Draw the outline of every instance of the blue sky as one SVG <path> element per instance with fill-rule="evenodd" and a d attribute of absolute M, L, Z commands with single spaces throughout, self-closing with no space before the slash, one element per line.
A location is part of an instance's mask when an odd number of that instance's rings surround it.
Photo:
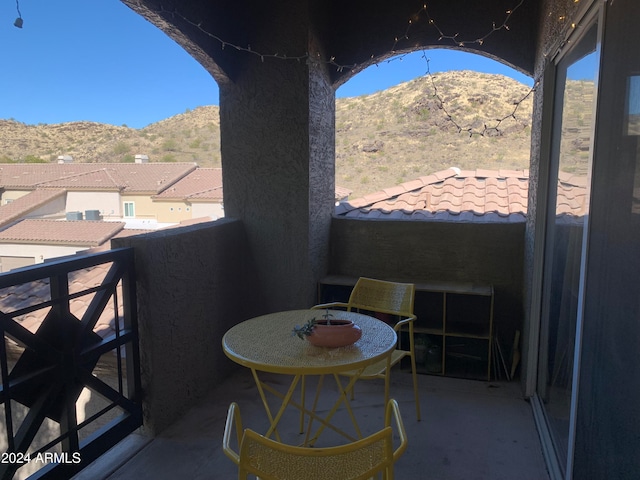
<path fill-rule="evenodd" d="M 24 22 L 22 30 L 12 25 L 18 14 L 15 1 L 7 0 L 0 3 L 0 63 L 3 67 L 0 77 L 0 119 L 12 119 L 29 124 L 91 121 L 139 128 L 199 106 L 218 104 L 218 89 L 213 77 L 169 37 L 117 0 L 19 0 L 19 7 Z M 361 95 L 378 91 L 425 74 L 428 66 L 421 51 L 408 56 L 371 66 L 337 90 L 337 97 Z M 480 56 L 449 50 L 427 50 L 431 72 L 468 69 L 491 73 L 503 73 L 531 86 L 532 80 L 507 67 Z"/>

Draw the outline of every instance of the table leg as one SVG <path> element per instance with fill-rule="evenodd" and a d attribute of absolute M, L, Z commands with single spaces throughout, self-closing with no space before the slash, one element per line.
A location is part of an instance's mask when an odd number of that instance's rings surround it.
<path fill-rule="evenodd" d="M 388 405 L 390 394 L 390 378 L 391 370 L 390 372 L 391 366 L 391 355 L 388 355 L 386 362 L 385 379 L 384 383 L 385 387 L 384 405 Z M 412 372 L 415 374 L 416 370 L 414 364 Z M 416 358 L 413 355 L 412 358 Z"/>
<path fill-rule="evenodd" d="M 320 375 L 316 389 L 314 400 L 310 410 L 305 407 L 305 400 L 306 388 L 304 375 L 295 375 L 286 393 L 281 392 L 261 381 L 256 370 L 251 369 L 253 376 L 270 423 L 270 427 L 264 436 L 269 437 L 274 434 L 277 440 L 282 441 L 276 428 L 286 409 L 289 405 L 300 410 L 300 420 L 301 432 L 306 430 L 305 440 L 303 445 L 312 447 L 326 427 L 352 441 L 356 441 L 354 437 L 332 424 L 331 420 L 343 402 L 353 424 L 358 438 L 362 438 L 362 434 L 350 404 L 349 397 L 363 369 L 350 376 L 350 380 L 345 387 L 342 383 L 339 374 L 333 374 L 339 393 L 339 397 L 325 417 L 318 415 L 316 411 L 325 375 Z M 266 396 L 267 391 L 282 400 L 281 406 L 275 416 L 271 412 Z M 293 394 L 298 384 L 301 380 L 302 396 L 300 404 L 293 400 Z M 313 420 L 317 420 L 321 424 L 311 437 Z M 304 415 L 309 415 L 308 428 L 304 429 Z M 388 391 L 388 385 L 385 385 L 384 389 Z"/>
<path fill-rule="evenodd" d="M 316 388 L 316 392 L 311 410 L 311 411 L 315 413 L 317 406 L 323 383 L 324 379 L 324 375 L 320 375 Z M 310 433 L 314 417 L 310 415 L 308 424 L 306 430 L 306 434 L 305 438 L 304 445 L 308 445 L 309 433 Z"/>
<path fill-rule="evenodd" d="M 302 409 L 300 409 L 300 419 L 299 432 L 300 434 L 304 433 L 304 410 L 306 390 L 306 377 L 302 375 L 301 384 L 301 401 Z"/>
<path fill-rule="evenodd" d="M 302 375 L 295 375 L 287 392 L 283 397 L 281 406 L 275 417 L 272 416 L 263 387 L 267 387 L 259 378 L 256 371 L 252 368 L 253 377 L 258 389 L 269 420 L 271 424 L 271 426 L 265 435 L 268 439 L 275 431 L 276 439 L 281 442 L 277 429 L 277 426 L 287 406 L 290 402 L 296 387 Z"/>
<path fill-rule="evenodd" d="M 350 377 L 350 381 L 344 389 L 339 378 L 339 374 L 334 374 L 334 378 L 338 387 L 340 394 L 334 405 L 327 415 L 321 421 L 322 424 L 310 440 L 309 437 L 311 430 L 312 418 L 310 418 L 304 445 L 312 446 L 317 440 L 320 435 L 327 426 L 335 430 L 337 430 L 330 424 L 330 420 L 337 411 L 341 403 L 344 402 L 358 436 L 358 438 L 363 438 L 358 424 L 351 408 L 348 394 L 353 389 L 355 384 L 363 370 L 363 368 L 354 375 Z M 342 435 L 353 441 L 354 438 L 342 432 Z M 313 411 L 315 412 L 315 400 Z M 317 391 L 316 398 L 319 394 L 319 391 Z M 317 419 L 317 414 L 313 416 Z"/>
<path fill-rule="evenodd" d="M 300 375 L 298 380 L 294 379 L 286 395 L 258 379 L 257 385 L 265 407 L 269 419 L 272 424 L 272 428 L 268 434 L 274 433 L 279 434 L 275 428 L 287 406 L 299 409 L 302 416 L 306 415 L 310 416 L 309 431 L 311 427 L 311 421 L 314 420 L 322 424 L 322 430 L 328 428 L 351 441 L 355 441 L 356 438 L 332 424 L 327 419 L 322 417 L 315 412 L 317 404 L 315 400 L 312 409 L 305 408 L 304 403 L 298 403 L 293 400 L 293 392 L 299 380 L 304 380 L 304 376 Z M 273 417 L 266 401 L 266 392 L 270 393 L 283 401 L 277 416 Z M 316 391 L 317 396 L 321 390 L 322 384 L 320 380 Z M 334 409 L 334 414 L 341 402 L 339 398 Z M 319 433 L 315 435 L 314 441 L 318 439 Z M 340 385 L 338 387 L 346 393 L 346 389 L 342 389 Z M 306 439 L 310 436 L 307 432 Z M 341 397 L 347 394 L 341 393 Z"/>

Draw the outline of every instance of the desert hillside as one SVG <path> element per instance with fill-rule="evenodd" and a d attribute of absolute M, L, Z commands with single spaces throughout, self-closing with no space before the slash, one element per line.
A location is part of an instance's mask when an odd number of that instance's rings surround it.
<path fill-rule="evenodd" d="M 491 75 L 468 71 L 454 71 L 419 78 L 373 94 L 336 100 L 336 183 L 353 191 L 352 198 L 452 166 L 463 168 L 498 168 L 519 169 L 528 168 L 532 101 L 531 95 L 521 103 L 530 88 L 502 75 Z M 11 120 L 0 120 L 0 161 L 55 161 L 59 155 L 72 155 L 75 162 L 132 162 L 136 154 L 146 154 L 152 162 L 196 162 L 203 167 L 220 166 L 219 110 L 217 106 L 203 106 L 139 129 L 88 122 L 75 122 L 60 124 L 27 125 Z"/>

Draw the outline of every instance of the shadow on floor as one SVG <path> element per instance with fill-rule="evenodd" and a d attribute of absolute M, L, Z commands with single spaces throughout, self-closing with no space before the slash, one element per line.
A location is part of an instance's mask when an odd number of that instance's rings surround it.
<path fill-rule="evenodd" d="M 404 371 L 393 371 L 391 396 L 398 401 L 407 432 L 409 447 L 395 466 L 396 479 L 476 480 L 549 480 L 529 403 L 522 398 L 518 383 L 473 381 L 424 375 L 419 376 L 422 421 L 417 423 L 410 375 Z M 228 406 L 233 400 L 239 404 L 245 427 L 264 433 L 269 426 L 264 409 L 249 371 L 241 368 L 197 406 L 184 413 L 184 417 L 155 438 L 149 439 L 140 435 L 133 435 L 74 478 L 78 480 L 97 479 L 122 480 L 143 478 L 166 479 L 237 479 L 237 468 L 222 452 L 222 435 Z M 383 427 L 383 403 L 382 383 L 377 381 L 362 381 L 357 384 L 355 398 L 351 404 L 364 436 Z M 300 444 L 305 436 L 298 435 L 299 415 L 291 408 L 283 418 L 279 428 L 284 442 L 294 444 Z M 333 380 L 326 377 L 319 412 L 330 407 L 337 394 Z M 324 431 L 317 446 L 345 443 L 344 439 L 329 431 Z M 267 375 L 269 383 L 281 390 L 287 388 L 290 377 Z M 351 433 L 354 429 L 342 408 L 333 421 Z M 270 406 L 276 410 L 279 404 L 274 400 Z M 310 396 L 314 386 L 310 384 L 308 390 Z"/>

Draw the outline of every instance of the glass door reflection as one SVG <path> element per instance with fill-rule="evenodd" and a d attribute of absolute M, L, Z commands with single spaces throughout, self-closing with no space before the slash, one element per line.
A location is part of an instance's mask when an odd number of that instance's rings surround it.
<path fill-rule="evenodd" d="M 578 295 L 582 270 L 582 256 L 585 237 L 584 233 L 589 204 L 588 183 L 590 177 L 594 105 L 598 62 L 597 43 L 597 27 L 595 23 L 576 45 L 562 59 L 557 66 L 551 158 L 545 248 L 540 346 L 537 391 L 543 403 L 547 424 L 560 465 L 565 466 L 567 458 L 576 332 L 578 318 Z"/>

